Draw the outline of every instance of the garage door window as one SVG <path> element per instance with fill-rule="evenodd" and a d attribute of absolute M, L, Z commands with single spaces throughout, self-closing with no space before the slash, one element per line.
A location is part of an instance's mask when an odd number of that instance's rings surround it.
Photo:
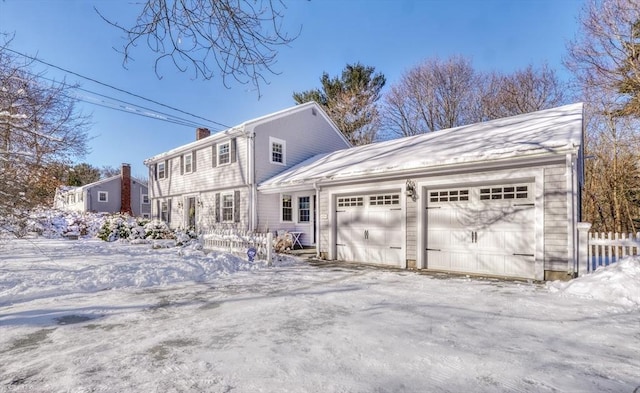
<path fill-rule="evenodd" d="M 374 206 L 389 205 L 399 205 L 400 201 L 399 194 L 390 194 L 386 195 L 374 195 L 369 197 L 369 201 L 370 205 Z"/>
<path fill-rule="evenodd" d="M 361 197 L 340 197 L 337 199 L 337 203 L 338 207 L 352 207 L 363 206 L 364 204 L 364 198 L 360 196 Z"/>
<path fill-rule="evenodd" d="M 430 202 L 448 202 L 469 201 L 469 189 L 461 189 L 459 190 L 450 190 L 434 191 L 429 193 Z"/>
<path fill-rule="evenodd" d="M 480 200 L 498 200 L 521 199 L 529 199 L 529 187 L 525 185 L 517 185 L 515 186 L 494 187 L 482 188 L 480 190 Z"/>

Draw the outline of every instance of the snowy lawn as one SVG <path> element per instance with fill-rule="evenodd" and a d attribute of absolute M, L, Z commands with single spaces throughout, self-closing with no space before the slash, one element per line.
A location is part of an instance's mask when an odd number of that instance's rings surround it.
<path fill-rule="evenodd" d="M 330 265 L 315 266 L 285 258 L 271 267 L 223 254 L 205 254 L 192 248 L 152 249 L 149 244 L 108 243 L 97 240 L 60 240 L 34 239 L 0 243 L 0 392 L 496 392 L 633 392 L 640 384 L 640 259 L 630 259 L 587 277 L 568 283 L 538 284 L 429 275 L 412 272 Z"/>

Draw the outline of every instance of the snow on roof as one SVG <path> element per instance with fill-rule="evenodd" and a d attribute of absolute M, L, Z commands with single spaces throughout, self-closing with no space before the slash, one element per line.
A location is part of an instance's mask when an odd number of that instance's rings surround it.
<path fill-rule="evenodd" d="M 260 186 L 261 190 L 291 186 L 311 184 L 315 181 L 349 179 L 375 174 L 391 174 L 409 170 L 428 169 L 447 165 L 480 162 L 529 155 L 554 153 L 573 149 L 582 144 L 582 132 L 583 103 L 578 103 L 555 108 L 408 137 L 402 138 L 355 147 L 315 156 L 264 182 Z"/>

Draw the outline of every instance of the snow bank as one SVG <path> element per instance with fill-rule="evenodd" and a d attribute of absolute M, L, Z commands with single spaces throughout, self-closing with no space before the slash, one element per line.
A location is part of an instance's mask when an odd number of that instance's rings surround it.
<path fill-rule="evenodd" d="M 575 296 L 613 303 L 629 308 L 634 309 L 640 308 L 640 257 L 628 257 L 608 266 L 598 268 L 594 273 L 583 276 L 567 282 L 556 281 L 547 283 L 549 290 L 555 292 L 565 295 Z"/>

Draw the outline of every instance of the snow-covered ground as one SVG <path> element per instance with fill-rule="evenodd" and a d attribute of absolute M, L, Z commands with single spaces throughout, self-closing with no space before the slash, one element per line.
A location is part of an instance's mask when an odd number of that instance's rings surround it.
<path fill-rule="evenodd" d="M 270 267 L 225 254 L 201 252 L 194 248 L 152 248 L 151 244 L 109 243 L 91 239 L 69 240 L 34 238 L 0 242 L 0 392 L 632 392 L 640 386 L 640 259 L 629 259 L 568 283 L 539 284 L 454 277 L 333 264 L 315 265 L 285 257 Z"/>

